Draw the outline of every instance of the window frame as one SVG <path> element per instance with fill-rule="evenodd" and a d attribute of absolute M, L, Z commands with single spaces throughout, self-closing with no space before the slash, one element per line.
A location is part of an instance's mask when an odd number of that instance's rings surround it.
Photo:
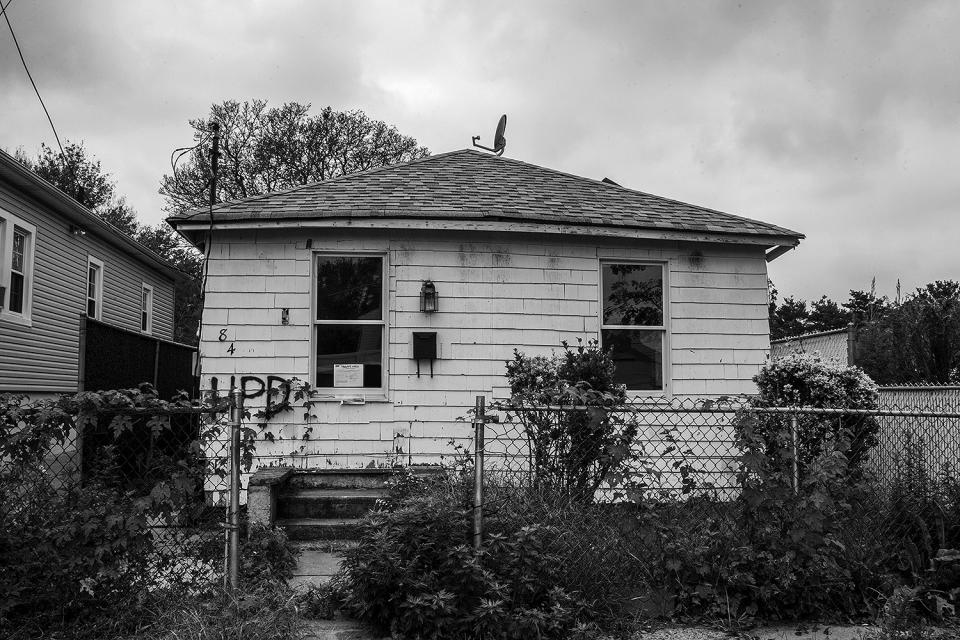
<path fill-rule="evenodd" d="M 142 281 L 141 292 L 140 332 L 146 335 L 152 335 L 153 331 L 154 299 L 154 287 Z M 143 303 L 146 296 L 146 305 Z"/>
<path fill-rule="evenodd" d="M 389 317 L 390 311 L 388 306 L 390 285 L 389 278 L 389 252 L 370 250 L 313 250 L 311 254 L 310 317 L 310 337 L 309 378 L 312 389 L 312 396 L 320 400 L 337 401 L 342 403 L 387 401 L 389 386 Z M 376 257 L 382 260 L 381 320 L 361 320 L 317 319 L 317 263 L 320 256 L 331 257 L 359 257 L 363 258 Z M 381 386 L 376 388 L 358 387 L 317 387 L 317 331 L 319 326 L 345 324 L 368 325 L 381 325 Z"/>
<path fill-rule="evenodd" d="M 624 258 L 616 256 L 599 257 L 597 274 L 598 304 L 598 342 L 603 349 L 603 330 L 614 330 L 656 331 L 662 335 L 661 371 L 662 389 L 626 389 L 628 395 L 636 397 L 672 397 L 671 354 L 670 325 L 671 321 L 670 308 L 670 260 Z M 613 325 L 604 323 L 604 304 L 603 267 L 610 264 L 641 265 L 659 266 L 662 270 L 662 324 L 658 326 L 636 325 Z"/>
<path fill-rule="evenodd" d="M 102 322 L 103 310 L 103 296 L 105 269 L 104 262 L 89 254 L 86 271 L 87 275 L 85 279 L 85 294 L 84 298 L 85 302 L 84 308 L 86 317 Z M 89 294 L 89 288 L 90 282 L 89 273 L 92 266 L 97 266 L 97 277 L 95 295 L 93 299 L 96 304 L 94 317 L 89 315 L 89 302 L 91 298 Z"/>
<path fill-rule="evenodd" d="M 3 209 L 0 209 L 0 285 L 5 288 L 3 304 L 0 314 L 0 320 L 32 327 L 32 313 L 35 284 L 35 262 L 37 227 Z M 20 230 L 25 236 L 23 266 L 22 274 L 24 282 L 22 311 L 17 312 L 10 310 L 10 302 L 12 294 L 12 278 L 13 240 L 16 230 Z"/>

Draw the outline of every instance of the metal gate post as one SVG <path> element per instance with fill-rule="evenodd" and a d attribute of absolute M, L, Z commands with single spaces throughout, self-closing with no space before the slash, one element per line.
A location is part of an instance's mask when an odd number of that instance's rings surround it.
<path fill-rule="evenodd" d="M 241 389 L 236 388 L 231 390 L 230 449 L 230 490 L 229 525 L 229 556 L 228 569 L 230 589 L 236 591 L 239 585 L 239 547 L 240 525 L 239 521 L 240 463 L 240 429 L 243 411 L 243 393 Z"/>
<path fill-rule="evenodd" d="M 474 418 L 475 441 L 474 456 L 475 472 L 474 485 L 473 545 L 476 550 L 480 550 L 482 539 L 483 482 L 484 451 L 485 439 L 485 396 L 477 396 L 475 405 Z"/>
<path fill-rule="evenodd" d="M 791 418 L 791 426 L 792 448 L 793 458 L 792 462 L 793 470 L 793 488 L 796 495 L 799 491 L 799 475 L 798 452 L 797 418 L 795 414 Z"/>

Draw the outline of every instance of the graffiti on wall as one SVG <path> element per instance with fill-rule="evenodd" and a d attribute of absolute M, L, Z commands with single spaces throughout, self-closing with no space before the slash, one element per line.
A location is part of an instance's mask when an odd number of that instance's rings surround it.
<path fill-rule="evenodd" d="M 267 376 L 265 380 L 259 376 L 247 375 L 240 377 L 238 388 L 236 376 L 231 376 L 228 389 L 240 388 L 244 401 L 266 396 L 266 410 L 268 414 L 286 407 L 288 405 L 291 393 L 291 386 L 288 380 L 280 376 L 272 375 Z M 214 396 L 218 395 L 218 379 L 214 376 L 211 380 L 211 389 Z"/>

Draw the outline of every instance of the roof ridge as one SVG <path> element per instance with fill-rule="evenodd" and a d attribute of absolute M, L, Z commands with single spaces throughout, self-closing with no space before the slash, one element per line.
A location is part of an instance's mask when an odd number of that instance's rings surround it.
<path fill-rule="evenodd" d="M 400 169 L 405 167 L 430 161 L 465 152 L 473 152 L 469 149 L 461 149 L 428 156 L 390 165 L 383 165 L 356 172 L 344 174 L 324 180 L 320 180 L 243 198 L 234 199 L 215 204 L 212 208 L 214 212 L 220 210 L 227 209 L 236 204 L 253 202 L 269 197 L 288 194 L 308 188 L 335 183 L 348 179 L 375 174 L 383 171 Z M 189 210 L 179 215 L 170 216 L 170 218 L 181 220 L 187 220 L 195 216 L 209 213 L 210 207 L 201 207 Z"/>

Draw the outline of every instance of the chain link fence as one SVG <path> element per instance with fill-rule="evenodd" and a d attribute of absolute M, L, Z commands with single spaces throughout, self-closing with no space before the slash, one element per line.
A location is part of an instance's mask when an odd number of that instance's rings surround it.
<path fill-rule="evenodd" d="M 681 531 L 686 544 L 711 545 L 724 536 L 733 544 L 745 536 L 743 519 L 761 489 L 773 491 L 764 474 L 781 471 L 785 486 L 799 496 L 810 494 L 814 483 L 830 469 L 842 469 L 845 518 L 843 541 L 892 573 L 922 573 L 939 549 L 960 548 L 960 413 L 940 407 L 934 411 L 885 405 L 883 409 L 869 410 L 753 406 L 747 399 L 687 399 L 639 401 L 617 408 L 497 406 L 474 420 L 484 446 L 477 447 L 482 491 L 476 495 L 482 507 L 484 535 L 495 534 L 500 521 L 555 528 L 554 550 L 568 561 L 572 584 L 594 585 L 606 583 L 606 593 L 627 596 L 636 592 L 638 584 L 652 584 L 676 554 L 671 536 Z M 806 503 L 810 518 L 819 518 L 817 503 Z"/>
<path fill-rule="evenodd" d="M 115 491 L 143 510 L 148 538 L 146 572 L 153 588 L 180 587 L 203 590 L 208 586 L 222 583 L 225 569 L 225 528 L 230 486 L 230 431 L 228 405 L 211 409 L 199 408 L 169 409 L 160 413 L 145 409 L 98 412 L 82 424 L 80 488 L 90 486 Z M 58 474 L 54 467 L 47 471 Z"/>
<path fill-rule="evenodd" d="M 210 406 L 179 406 L 168 402 L 154 408 L 120 407 L 76 410 L 64 400 L 33 403 L 6 396 L 0 434 L 0 550 L 11 564 L 0 578 L 0 630 L 54 627 L 124 602 L 139 602 L 165 592 L 204 594 L 224 583 L 228 568 L 229 515 L 232 425 L 228 402 Z"/>

